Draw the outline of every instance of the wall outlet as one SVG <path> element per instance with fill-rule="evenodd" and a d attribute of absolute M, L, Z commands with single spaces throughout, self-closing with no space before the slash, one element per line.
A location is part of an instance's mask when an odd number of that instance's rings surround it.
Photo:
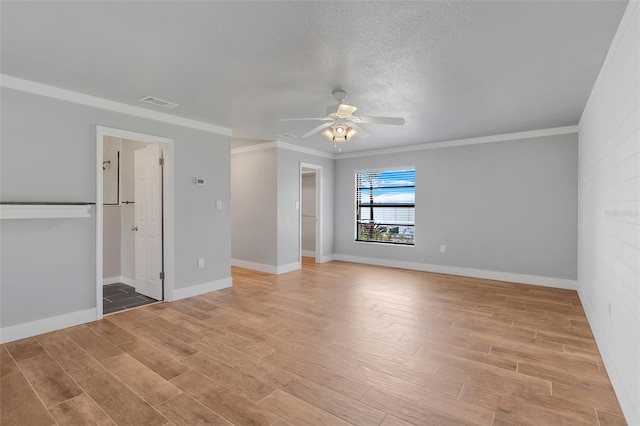
<path fill-rule="evenodd" d="M 440 248 L 440 253 L 445 253 L 446 251 L 446 247 L 445 245 L 441 245 Z"/>
<path fill-rule="evenodd" d="M 223 206 L 223 204 L 221 200 L 216 200 L 215 205 L 216 210 L 222 210 Z"/>
<path fill-rule="evenodd" d="M 204 258 L 198 258 L 197 261 L 197 267 L 200 268 L 204 268 L 205 264 L 205 262 Z"/>

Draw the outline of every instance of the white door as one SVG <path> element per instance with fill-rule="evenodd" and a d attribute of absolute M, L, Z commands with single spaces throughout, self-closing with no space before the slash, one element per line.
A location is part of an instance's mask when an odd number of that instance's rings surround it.
<path fill-rule="evenodd" d="M 134 187 L 135 195 L 134 221 L 135 243 L 135 287 L 137 292 L 158 300 L 162 300 L 162 288 L 163 282 L 160 276 L 162 269 L 162 197 L 160 156 L 161 152 L 159 145 L 152 144 L 134 152 L 135 170 L 135 183 Z"/>

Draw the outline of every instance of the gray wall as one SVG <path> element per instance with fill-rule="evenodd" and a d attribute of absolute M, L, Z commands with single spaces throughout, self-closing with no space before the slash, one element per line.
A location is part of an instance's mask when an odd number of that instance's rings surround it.
<path fill-rule="evenodd" d="M 569 134 L 520 140 L 382 155 L 339 159 L 336 164 L 336 197 L 335 252 L 339 254 L 375 258 L 576 280 L 577 184 L 577 134 Z M 416 166 L 416 212 L 415 247 L 403 247 L 354 242 L 354 215 L 355 207 L 354 174 L 357 169 Z M 439 253 L 440 245 L 446 245 L 446 254 Z"/>
<path fill-rule="evenodd" d="M 299 261 L 299 247 L 300 243 L 299 228 L 299 211 L 296 207 L 296 202 L 300 202 L 300 163 L 305 163 L 322 166 L 322 198 L 321 202 L 322 214 L 322 256 L 328 256 L 334 254 L 334 243 L 333 239 L 334 229 L 334 176 L 335 160 L 286 149 L 278 148 L 277 153 L 278 192 L 277 237 L 278 266 L 288 265 Z"/>
<path fill-rule="evenodd" d="M 2 88 L 1 96 L 2 122 L 1 136 L 0 201 L 73 201 L 95 202 L 96 125 L 100 125 L 172 138 L 175 142 L 174 165 L 175 288 L 181 288 L 230 277 L 230 218 L 229 214 L 230 186 L 229 159 L 231 138 L 205 132 L 89 107 L 9 89 Z M 96 302 L 95 267 L 95 207 L 89 219 L 3 220 L 0 260 L 1 323 L 2 327 L 93 308 Z M 207 178 L 208 185 L 198 188 L 192 183 L 195 176 Z M 206 268 L 197 269 L 197 257 L 206 258 Z M 216 199 L 224 201 L 225 209 L 217 211 L 214 204 Z"/>
<path fill-rule="evenodd" d="M 579 194 L 578 277 L 580 297 L 617 396 L 629 425 L 640 425 L 640 136 L 640 2 L 629 2 L 626 11 L 581 118 L 579 126 Z"/>
<path fill-rule="evenodd" d="M 232 229 L 232 258 L 250 262 L 273 266 L 277 265 L 276 237 L 277 193 L 277 165 L 275 149 L 263 149 L 244 153 L 232 154 L 231 159 Z"/>
<path fill-rule="evenodd" d="M 300 162 L 323 166 L 322 181 L 323 185 L 322 206 L 324 222 L 323 227 L 323 256 L 333 255 L 333 212 L 334 164 L 335 160 L 281 148 L 272 147 L 253 151 L 234 153 L 232 157 L 232 248 L 232 258 L 275 267 L 293 264 L 299 262 L 299 211 L 296 207 L 296 202 L 300 202 Z"/>
<path fill-rule="evenodd" d="M 110 278 L 122 276 L 121 269 L 121 210 L 120 206 L 103 206 L 103 278 Z"/>

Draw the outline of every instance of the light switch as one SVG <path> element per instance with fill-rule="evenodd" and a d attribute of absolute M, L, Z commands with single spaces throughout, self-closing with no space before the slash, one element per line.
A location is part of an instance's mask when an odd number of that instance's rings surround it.
<path fill-rule="evenodd" d="M 204 268 L 205 262 L 204 258 L 198 258 L 197 260 L 197 264 L 198 268 Z"/>
<path fill-rule="evenodd" d="M 300 205 L 299 201 L 296 201 L 295 206 L 296 209 L 299 209 Z"/>
<path fill-rule="evenodd" d="M 223 206 L 223 204 L 221 200 L 216 200 L 216 210 L 222 210 Z"/>

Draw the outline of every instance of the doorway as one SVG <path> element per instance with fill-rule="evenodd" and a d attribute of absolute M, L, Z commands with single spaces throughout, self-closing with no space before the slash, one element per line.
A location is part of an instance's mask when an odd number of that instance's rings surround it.
<path fill-rule="evenodd" d="M 172 141 L 168 139 L 126 131 L 99 127 L 97 134 L 98 178 L 96 212 L 96 297 L 98 319 L 107 314 L 164 300 L 170 299 L 172 291 L 171 273 L 172 253 L 166 249 L 171 246 L 172 237 L 170 224 L 172 219 L 171 198 L 172 181 L 168 165 L 172 151 Z"/>
<path fill-rule="evenodd" d="M 300 198 L 301 202 L 300 209 L 300 227 L 299 234 L 300 260 L 302 263 L 302 257 L 309 257 L 314 259 L 316 263 L 322 263 L 322 219 L 321 211 L 322 167 L 317 165 L 302 163 L 300 165 Z"/>

